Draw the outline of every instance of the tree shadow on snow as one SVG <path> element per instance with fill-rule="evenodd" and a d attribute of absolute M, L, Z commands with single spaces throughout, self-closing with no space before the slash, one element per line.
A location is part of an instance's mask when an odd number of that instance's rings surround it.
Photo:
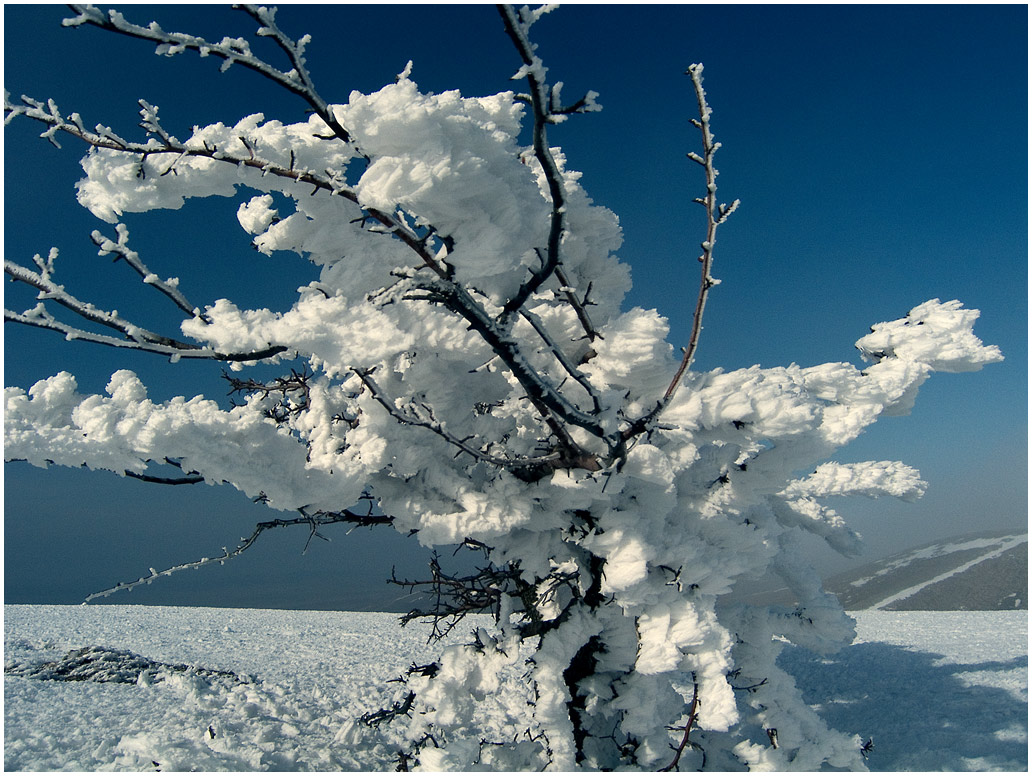
<path fill-rule="evenodd" d="M 961 664 L 944 662 L 941 655 L 883 643 L 864 643 L 851 646 L 834 655 L 823 657 L 793 646 L 787 647 L 778 663 L 795 677 L 804 698 L 832 728 L 874 740 L 868 764 L 872 771 L 916 771 L 1027 770 L 1027 703 L 1005 689 L 966 683 L 957 673 L 1005 671 L 1027 667 L 1027 656 L 1008 661 Z"/>

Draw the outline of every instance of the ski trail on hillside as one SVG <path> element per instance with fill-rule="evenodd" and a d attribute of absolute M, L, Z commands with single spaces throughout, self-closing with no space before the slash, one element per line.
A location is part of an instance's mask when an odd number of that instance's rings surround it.
<path fill-rule="evenodd" d="M 982 537 L 969 540 L 959 540 L 939 542 L 918 548 L 884 559 L 885 566 L 869 575 L 850 582 L 851 587 L 860 587 L 875 579 L 889 574 L 918 560 L 929 559 L 947 555 L 956 552 L 985 547 L 998 547 L 998 543 L 1012 541 L 1020 536 L 1022 541 L 1026 541 L 1028 535 L 1009 535 Z"/>
<path fill-rule="evenodd" d="M 1028 534 L 1007 538 L 998 546 L 991 551 L 975 558 L 953 569 L 927 580 L 898 592 L 872 605 L 869 609 L 881 609 L 890 604 L 910 597 L 927 587 L 936 584 L 965 571 L 984 561 L 997 557 L 1007 551 L 1028 541 Z"/>

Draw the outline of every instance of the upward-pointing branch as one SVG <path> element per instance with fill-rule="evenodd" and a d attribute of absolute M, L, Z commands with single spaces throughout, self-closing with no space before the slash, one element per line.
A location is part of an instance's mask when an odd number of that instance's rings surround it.
<path fill-rule="evenodd" d="M 566 230 L 566 198 L 563 177 L 548 144 L 546 126 L 569 113 L 585 112 L 599 109 L 594 100 L 595 94 L 591 93 L 573 106 L 565 108 L 558 104 L 556 89 L 550 89 L 545 79 L 546 70 L 528 37 L 528 29 L 538 17 L 525 9 L 519 13 L 510 5 L 498 5 L 498 9 L 508 34 L 520 55 L 523 65 L 516 77 L 526 77 L 530 94 L 525 98 L 531 106 L 534 119 L 532 135 L 534 153 L 544 172 L 551 201 L 550 228 L 543 260 L 540 266 L 504 306 L 499 321 L 507 325 L 511 323 L 514 315 L 551 276 L 557 275 L 563 287 L 569 289 L 569 283 L 563 274 L 561 249 L 563 236 Z M 588 337 L 592 339 L 598 336 L 583 306 L 572 292 L 567 291 L 567 299 L 575 308 Z"/>
<path fill-rule="evenodd" d="M 694 358 L 702 330 L 702 319 L 710 289 L 719 283 L 711 274 L 717 230 L 739 206 L 739 200 L 733 201 L 730 205 L 718 204 L 716 196 L 717 189 L 716 180 L 718 172 L 714 166 L 714 157 L 721 144 L 716 142 L 710 129 L 710 118 L 712 111 L 706 101 L 702 75 L 704 67 L 700 64 L 693 64 L 686 71 L 693 83 L 700 118 L 689 121 L 701 131 L 703 156 L 691 151 L 687 157 L 705 170 L 706 192 L 705 197 L 695 198 L 694 202 L 704 206 L 706 211 L 707 229 L 698 260 L 701 266 L 701 274 L 688 345 L 683 350 L 683 358 L 674 376 L 661 399 L 651 411 L 634 422 L 623 432 L 623 438 L 627 440 L 647 430 L 669 404 Z"/>

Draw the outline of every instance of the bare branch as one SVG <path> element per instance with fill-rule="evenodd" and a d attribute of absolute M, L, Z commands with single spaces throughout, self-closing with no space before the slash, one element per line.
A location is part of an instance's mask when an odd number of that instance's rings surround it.
<path fill-rule="evenodd" d="M 285 346 L 271 346 L 257 351 L 240 353 L 222 353 L 195 344 L 187 343 L 152 332 L 133 323 L 122 317 L 115 311 L 104 311 L 89 303 L 79 299 L 51 280 L 52 264 L 56 252 L 52 251 L 46 268 L 40 274 L 9 260 L 4 260 L 4 272 L 13 279 L 33 287 L 40 291 L 36 298 L 41 301 L 33 308 L 20 313 L 4 309 L 4 320 L 62 333 L 67 340 L 80 340 L 120 348 L 125 348 L 166 355 L 174 358 L 203 359 L 221 361 L 256 361 L 278 355 L 288 350 Z M 125 339 L 99 334 L 58 321 L 46 308 L 44 303 L 50 299 L 85 319 L 121 333 Z M 43 261 L 38 255 L 35 261 L 39 267 Z"/>
<path fill-rule="evenodd" d="M 720 282 L 711 275 L 717 229 L 739 207 L 739 200 L 733 201 L 730 205 L 718 204 L 716 197 L 717 188 L 716 181 L 718 173 L 713 163 L 716 152 L 721 146 L 714 139 L 710 129 L 711 109 L 706 101 L 702 78 L 703 66 L 695 63 L 686 72 L 691 77 L 701 118 L 690 122 L 700 130 L 702 136 L 703 156 L 690 151 L 688 158 L 704 167 L 706 182 L 706 197 L 694 200 L 705 206 L 707 217 L 706 239 L 701 244 L 702 254 L 697 258 L 701 265 L 701 276 L 688 345 L 683 350 L 683 357 L 674 377 L 667 388 L 662 398 L 651 411 L 631 425 L 623 434 L 625 440 L 643 432 L 652 424 L 670 402 L 680 384 L 684 374 L 694 359 L 702 329 L 702 318 L 710 289 Z"/>
<path fill-rule="evenodd" d="M 498 621 L 502 596 L 521 586 L 528 587 L 528 583 L 522 583 L 518 569 L 514 567 L 500 569 L 489 562 L 469 575 L 451 575 L 442 569 L 438 556 L 435 552 L 429 563 L 430 577 L 425 580 L 399 580 L 393 570 L 388 582 L 410 590 L 422 589 L 433 597 L 433 603 L 427 608 L 414 608 L 400 618 L 403 626 L 415 620 L 430 619 L 432 627 L 428 642 L 444 639 L 467 615 L 489 612 Z M 476 548 L 487 552 L 491 549 L 481 546 Z"/>
<path fill-rule="evenodd" d="M 687 722 L 683 728 L 684 734 L 678 746 L 673 748 L 675 751 L 675 755 L 671 763 L 658 771 L 664 772 L 677 770 L 681 758 L 686 748 L 693 745 L 689 738 L 694 725 L 699 705 L 699 686 L 698 682 L 694 682 L 693 689 L 693 696 L 690 704 Z"/>
<path fill-rule="evenodd" d="M 410 691 L 402 702 L 396 702 L 388 709 L 383 709 L 363 714 L 359 719 L 360 723 L 376 729 L 380 724 L 391 721 L 396 717 L 400 715 L 408 716 L 412 709 L 416 696 L 415 692 Z"/>
<path fill-rule="evenodd" d="M 91 594 L 84 599 L 83 605 L 95 599 L 109 596 L 120 591 L 129 591 L 141 585 L 148 585 L 158 579 L 186 569 L 194 569 L 216 563 L 221 564 L 246 552 L 257 540 L 262 533 L 270 529 L 306 524 L 310 527 L 309 539 L 305 546 L 306 551 L 313 536 L 320 536 L 315 527 L 338 523 L 352 523 L 359 526 L 389 525 L 394 521 L 393 517 L 369 514 L 364 515 L 347 510 L 336 512 L 319 512 L 309 515 L 303 508 L 299 510 L 301 517 L 293 519 L 275 519 L 256 524 L 254 531 L 231 551 L 223 548 L 223 554 L 211 558 L 205 557 L 195 561 L 178 564 L 161 571 L 150 569 L 148 574 L 135 581 L 117 584 L 107 589 Z"/>
<path fill-rule="evenodd" d="M 224 60 L 222 67 L 223 72 L 235 63 L 256 72 L 302 98 L 327 125 L 333 135 L 355 148 L 352 136 L 335 118 L 326 101 L 318 94 L 305 67 L 303 52 L 310 38 L 307 34 L 297 41 L 290 39 L 274 24 L 275 9 L 252 6 L 240 6 L 261 25 L 257 33 L 260 37 L 271 37 L 290 59 L 292 70 L 286 71 L 280 70 L 255 55 L 246 39 L 225 37 L 217 44 L 190 34 L 165 32 L 155 21 L 145 27 L 129 22 L 120 11 L 111 10 L 106 13 L 91 5 L 69 5 L 78 16 L 63 21 L 64 26 L 90 25 L 126 36 L 156 43 L 156 54 L 169 56 L 189 50 L 198 52 L 202 56 L 213 56 Z"/>
<path fill-rule="evenodd" d="M 497 6 L 508 34 L 522 59 L 523 65 L 514 78 L 526 77 L 530 92 L 528 101 L 532 109 L 534 121 L 532 135 L 534 153 L 542 168 L 548 185 L 551 202 L 550 226 L 545 257 L 541 265 L 504 306 L 499 318 L 500 322 L 506 324 L 512 321 L 512 317 L 546 281 L 560 270 L 562 263 L 562 237 L 566 230 L 566 198 L 563 177 L 548 143 L 546 126 L 567 114 L 598 109 L 592 91 L 572 107 L 560 108 L 558 86 L 550 88 L 545 79 L 545 69 L 528 37 L 529 27 L 541 16 L 525 9 L 518 13 L 511 5 Z M 579 318 L 589 338 L 593 339 L 597 335 L 582 307 L 579 311 Z M 570 285 L 565 277 L 560 282 L 565 288 Z M 577 298 L 572 294 L 567 299 L 572 301 Z"/>

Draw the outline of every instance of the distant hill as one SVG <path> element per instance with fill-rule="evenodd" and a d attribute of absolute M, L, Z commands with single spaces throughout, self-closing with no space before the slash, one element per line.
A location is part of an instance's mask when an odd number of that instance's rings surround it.
<path fill-rule="evenodd" d="M 826 590 L 836 594 L 846 610 L 878 609 L 885 610 L 923 610 L 956 611 L 1028 609 L 1028 534 L 998 532 L 965 535 L 920 546 L 824 580 Z"/>

